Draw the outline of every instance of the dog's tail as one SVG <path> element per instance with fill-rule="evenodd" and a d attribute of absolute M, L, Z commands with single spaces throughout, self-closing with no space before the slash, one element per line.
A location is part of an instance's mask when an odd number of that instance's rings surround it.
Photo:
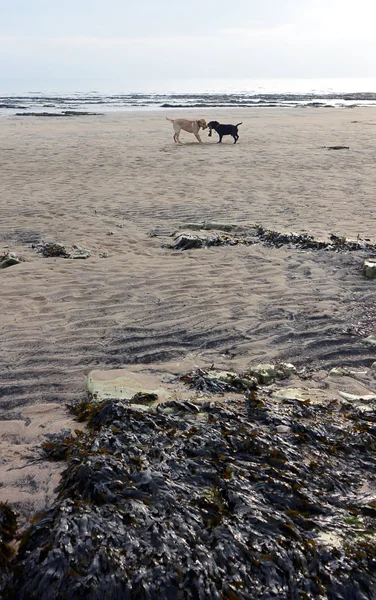
<path fill-rule="evenodd" d="M 167 117 L 166 116 L 166 120 L 170 121 L 171 122 L 175 121 L 174 120 Z"/>
<path fill-rule="evenodd" d="M 237 124 L 236 127 L 237 127 L 243 123 L 241 122 Z"/>

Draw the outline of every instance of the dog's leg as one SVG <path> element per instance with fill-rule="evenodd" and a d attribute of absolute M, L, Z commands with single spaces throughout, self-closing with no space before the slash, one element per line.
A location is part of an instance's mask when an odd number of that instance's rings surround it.
<path fill-rule="evenodd" d="M 174 135 L 174 141 L 179 144 L 181 144 L 179 137 L 181 130 L 181 128 L 177 126 L 178 127 L 174 127 L 175 134 Z"/>
<path fill-rule="evenodd" d="M 196 138 L 199 142 L 200 143 L 202 143 L 202 141 L 198 133 L 194 133 L 194 134 Z"/>
<path fill-rule="evenodd" d="M 221 143 L 222 141 L 222 137 L 224 136 L 220 136 L 218 143 Z"/>

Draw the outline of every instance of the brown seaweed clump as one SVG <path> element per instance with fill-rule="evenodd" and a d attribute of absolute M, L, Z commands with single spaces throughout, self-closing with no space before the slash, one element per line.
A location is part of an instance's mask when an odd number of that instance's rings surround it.
<path fill-rule="evenodd" d="M 88 434 L 59 439 L 55 458 L 68 457 L 68 464 L 62 476 L 55 505 L 34 522 L 22 540 L 15 564 L 15 574 L 5 597 L 10 600 L 210 600 L 334 599 L 371 600 L 376 599 L 376 500 L 364 494 L 365 484 L 374 482 L 376 442 L 376 409 L 365 412 L 348 404 L 334 406 L 293 400 L 277 402 L 252 389 L 228 400 L 225 395 L 218 401 L 168 402 L 142 410 L 125 401 L 107 400 L 88 413 Z M 196 380 L 206 388 L 212 382 Z M 46 450 L 54 457 L 50 444 Z"/>
<path fill-rule="evenodd" d="M 264 246 L 280 248 L 284 246 L 301 250 L 317 251 L 321 250 L 338 252 L 345 251 L 358 251 L 373 252 L 376 248 L 376 244 L 366 240 L 348 240 L 343 236 L 339 236 L 333 233 L 329 237 L 329 241 L 319 240 L 306 233 L 284 233 L 273 230 L 265 229 L 260 223 L 255 225 L 236 229 L 236 225 L 231 228 L 227 234 L 222 232 L 224 225 L 218 225 L 221 232 L 182 232 L 175 234 L 172 242 L 163 246 L 167 248 L 181 251 L 219 246 L 253 245 L 257 243 L 263 244 Z M 202 228 L 205 229 L 204 223 Z"/>

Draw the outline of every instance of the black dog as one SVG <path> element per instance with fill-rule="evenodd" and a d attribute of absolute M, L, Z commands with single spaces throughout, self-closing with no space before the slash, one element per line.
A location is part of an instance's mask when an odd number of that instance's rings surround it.
<path fill-rule="evenodd" d="M 207 124 L 207 126 L 209 129 L 209 137 L 211 137 L 213 128 L 219 135 L 219 140 L 218 144 L 222 142 L 222 137 L 226 135 L 231 135 L 234 139 L 234 145 L 239 138 L 238 131 L 238 126 L 242 124 L 241 122 L 236 125 L 225 124 L 221 124 L 216 121 L 212 121 Z"/>

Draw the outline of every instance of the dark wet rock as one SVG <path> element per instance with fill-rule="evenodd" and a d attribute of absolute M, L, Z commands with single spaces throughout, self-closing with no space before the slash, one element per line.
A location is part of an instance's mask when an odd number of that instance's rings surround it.
<path fill-rule="evenodd" d="M 12 252 L 8 252 L 0 256 L 0 269 L 2 268 L 6 268 L 11 266 L 19 264 L 23 260 L 14 253 Z"/>
<path fill-rule="evenodd" d="M 113 599 L 188 600 L 194 599 L 269 600 L 273 598 L 374 600 L 376 596 L 376 499 L 373 493 L 376 444 L 376 404 L 367 414 L 349 403 L 330 403 L 271 398 L 251 385 L 248 389 L 237 385 L 236 374 L 227 371 L 227 382 L 198 370 L 185 378 L 187 384 L 208 394 L 222 392 L 221 399 L 165 402 L 143 413 L 129 401 L 110 400 L 84 407 L 88 420 L 86 433 L 56 438 L 57 453 L 50 458 L 68 458 L 54 506 L 37 519 L 23 537 L 14 565 L 15 575 L 7 591 L 7 600 Z M 68 446 L 68 453 L 60 452 L 61 444 Z"/>
<path fill-rule="evenodd" d="M 44 117 L 63 117 L 84 116 L 96 116 L 103 115 L 103 113 L 98 113 L 82 111 L 78 111 L 66 110 L 68 111 L 56 112 L 32 112 L 16 113 L 16 116 L 21 116 Z"/>
<path fill-rule="evenodd" d="M 75 245 L 68 247 L 62 244 L 54 242 L 39 242 L 41 243 L 31 245 L 33 248 L 44 257 L 57 257 L 73 259 L 86 259 L 91 255 L 91 251 L 80 247 Z"/>
<path fill-rule="evenodd" d="M 130 403 L 132 404 L 147 405 L 151 405 L 157 401 L 158 399 L 158 394 L 154 393 L 140 392 L 138 392 L 131 398 Z"/>
<path fill-rule="evenodd" d="M 323 148 L 330 150 L 349 150 L 350 148 L 351 147 L 340 145 L 337 145 L 333 146 L 326 146 Z"/>
<path fill-rule="evenodd" d="M 0 109 L 25 109 L 28 107 L 24 106 L 21 106 L 17 104 L 8 103 L 4 103 L 0 102 Z"/>

